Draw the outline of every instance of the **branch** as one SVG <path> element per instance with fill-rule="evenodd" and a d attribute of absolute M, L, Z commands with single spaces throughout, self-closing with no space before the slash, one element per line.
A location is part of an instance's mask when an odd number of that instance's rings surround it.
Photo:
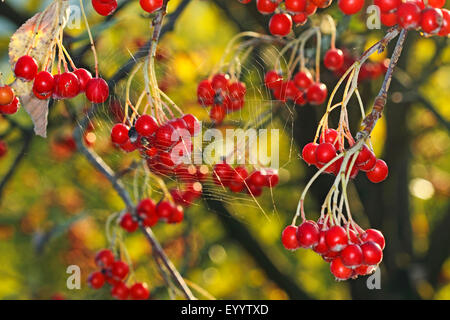
<path fill-rule="evenodd" d="M 382 116 L 383 111 L 386 104 L 387 98 L 387 94 L 391 83 L 393 71 L 396 66 L 402 51 L 404 42 L 405 42 L 407 31 L 406 29 L 402 29 L 391 57 L 390 63 L 387 71 L 381 88 L 376 98 L 371 112 L 365 118 L 362 123 L 364 127 L 357 135 L 358 140 L 367 138 L 373 130 L 377 122 Z"/>

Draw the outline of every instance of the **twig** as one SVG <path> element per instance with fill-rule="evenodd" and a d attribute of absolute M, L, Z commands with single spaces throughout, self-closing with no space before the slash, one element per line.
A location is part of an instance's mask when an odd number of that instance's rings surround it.
<path fill-rule="evenodd" d="M 357 140 L 366 139 L 370 135 L 374 128 L 377 122 L 381 117 L 387 100 L 387 93 L 389 89 L 392 78 L 392 74 L 401 54 L 406 37 L 407 30 L 403 28 L 398 39 L 391 58 L 389 66 L 384 79 L 383 84 L 374 102 L 372 110 L 365 118 L 362 123 L 363 128 L 357 135 Z"/>

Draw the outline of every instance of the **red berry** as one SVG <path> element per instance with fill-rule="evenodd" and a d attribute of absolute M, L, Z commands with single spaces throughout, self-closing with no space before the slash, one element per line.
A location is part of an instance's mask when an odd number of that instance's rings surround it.
<path fill-rule="evenodd" d="M 288 226 L 283 230 L 282 235 L 282 242 L 284 247 L 289 250 L 295 250 L 299 248 L 299 243 L 297 239 L 297 227 L 293 226 Z"/>
<path fill-rule="evenodd" d="M 138 227 L 138 223 L 134 220 L 133 216 L 129 213 L 127 213 L 121 217 L 120 226 L 127 231 L 131 233 L 132 232 L 136 231 Z"/>
<path fill-rule="evenodd" d="M 321 255 L 324 255 L 329 252 L 329 249 L 327 244 L 326 243 L 326 231 L 320 231 L 319 236 L 318 242 L 313 247 L 313 251 Z"/>
<path fill-rule="evenodd" d="M 315 5 L 313 1 L 307 1 L 306 5 L 305 12 L 308 16 L 312 15 L 316 12 L 317 8 L 317 6 Z"/>
<path fill-rule="evenodd" d="M 105 16 L 111 15 L 117 8 L 118 5 L 116 0 L 111 0 L 107 1 L 101 0 L 92 0 L 92 4 L 95 11 L 99 14 Z"/>
<path fill-rule="evenodd" d="M 375 154 L 372 151 L 368 150 L 368 152 L 366 151 L 364 151 L 368 153 L 369 157 L 367 161 L 363 163 L 356 163 L 357 167 L 362 171 L 363 171 L 367 172 L 372 170 L 375 166 L 377 161 Z M 358 162 L 358 157 L 356 161 L 357 162 Z M 367 156 L 366 154 L 365 157 Z M 362 150 L 361 152 L 363 152 Z"/>
<path fill-rule="evenodd" d="M 383 181 L 387 178 L 388 174 L 388 167 L 386 163 L 382 160 L 377 158 L 375 166 L 371 171 L 366 172 L 367 177 L 370 181 L 374 183 L 378 183 Z"/>
<path fill-rule="evenodd" d="M 157 204 L 156 209 L 157 216 L 158 216 L 160 220 L 164 221 L 168 221 L 176 208 L 175 207 L 171 202 L 166 200 L 162 200 Z"/>
<path fill-rule="evenodd" d="M 160 9 L 163 5 L 163 0 L 140 0 L 140 5 L 143 10 L 149 13 L 152 13 Z"/>
<path fill-rule="evenodd" d="M 23 55 L 25 56 L 20 57 L 16 63 L 15 65 L 14 72 L 16 77 L 21 79 L 24 81 L 30 81 L 34 79 L 38 72 L 38 66 L 36 60 L 32 57 L 28 55 Z"/>
<path fill-rule="evenodd" d="M 384 13 L 386 12 L 381 12 L 380 19 L 382 24 L 386 26 L 391 27 L 397 24 L 397 14 L 395 10 L 394 12 L 390 12 Z"/>
<path fill-rule="evenodd" d="M 4 105 L 0 105 L 0 113 L 3 114 L 13 114 L 17 112 L 19 108 L 19 100 L 17 96 L 15 96 L 13 100 L 10 104 Z"/>
<path fill-rule="evenodd" d="M 115 125 L 114 126 L 111 131 L 111 138 L 112 142 L 116 144 L 121 145 L 125 143 L 129 140 L 128 132 L 129 132 L 128 128 L 123 124 L 119 123 Z"/>
<path fill-rule="evenodd" d="M 146 198 L 140 201 L 136 209 L 137 214 L 143 221 L 142 220 L 143 225 L 147 227 L 151 227 L 155 225 L 158 221 L 158 217 L 156 213 L 156 206 L 155 202 L 151 199 Z"/>
<path fill-rule="evenodd" d="M 282 36 L 282 37 L 286 36 L 291 32 L 292 28 L 292 19 L 290 15 L 289 14 L 281 13 L 276 13 L 278 14 L 274 14 L 270 20 L 269 25 L 269 29 L 272 35 Z"/>
<path fill-rule="evenodd" d="M 340 9 L 344 14 L 348 15 L 352 15 L 360 11 L 364 5 L 364 0 L 338 0 L 338 5 Z"/>
<path fill-rule="evenodd" d="M 268 71 L 265 76 L 265 84 L 268 88 L 273 89 L 277 88 L 281 85 L 283 81 L 283 77 L 273 70 L 269 71 Z"/>
<path fill-rule="evenodd" d="M 327 88 L 325 84 L 321 83 L 314 83 L 314 84 L 310 86 L 307 90 L 307 98 L 310 103 L 314 105 L 319 105 L 325 102 L 325 101 L 327 97 Z"/>
<path fill-rule="evenodd" d="M 382 251 L 379 245 L 373 241 L 369 241 L 361 245 L 361 249 L 363 253 L 363 264 L 371 266 L 377 265 L 382 261 L 383 255 Z"/>
<path fill-rule="evenodd" d="M 441 36 L 448 36 L 450 33 L 450 11 L 446 9 L 441 9 L 443 16 L 443 20 L 442 25 L 439 31 L 438 35 Z"/>
<path fill-rule="evenodd" d="M 248 188 L 247 187 L 247 192 L 251 195 L 255 197 L 260 197 L 263 191 L 262 187 L 256 186 L 252 184 L 247 184 Z"/>
<path fill-rule="evenodd" d="M 287 10 L 294 13 L 299 13 L 305 11 L 306 5 L 306 0 L 285 0 L 285 4 L 286 10 Z"/>
<path fill-rule="evenodd" d="M 149 298 L 150 294 L 146 284 L 142 283 L 135 283 L 130 289 L 130 295 L 131 299 L 136 300 L 145 300 Z"/>
<path fill-rule="evenodd" d="M 315 154 L 316 158 L 316 163 L 323 165 L 326 164 L 332 160 L 336 155 L 336 150 L 332 144 L 328 143 L 322 143 L 317 146 Z"/>
<path fill-rule="evenodd" d="M 327 245 L 331 251 L 338 252 L 340 251 L 347 246 L 348 240 L 346 231 L 343 227 L 335 225 L 327 230 L 326 233 L 326 241 Z"/>
<path fill-rule="evenodd" d="M 125 143 L 120 145 L 120 147 L 123 151 L 127 152 L 131 152 L 137 149 L 137 146 L 134 144 L 128 139 Z"/>
<path fill-rule="evenodd" d="M 214 182 L 219 185 L 228 186 L 231 181 L 232 177 L 234 171 L 229 164 L 225 163 L 219 163 L 214 166 L 214 167 L 212 175 L 213 177 Z"/>
<path fill-rule="evenodd" d="M 34 80 L 33 87 L 33 91 L 36 91 L 37 93 L 45 95 L 49 93 L 52 93 L 55 85 L 54 77 L 49 72 L 45 71 L 40 71 L 36 76 Z"/>
<path fill-rule="evenodd" d="M 102 273 L 97 271 L 90 274 L 88 278 L 88 282 L 91 288 L 95 289 L 99 289 L 102 288 L 105 282 L 105 278 L 103 274 Z"/>
<path fill-rule="evenodd" d="M 256 5 L 257 3 L 257 9 L 260 13 L 264 14 L 268 14 L 273 13 L 278 6 L 278 2 L 277 2 L 270 0 L 257 0 Z"/>
<path fill-rule="evenodd" d="M 205 106 L 211 105 L 215 102 L 214 101 L 215 92 L 213 88 L 210 80 L 206 79 L 202 81 L 201 81 L 198 86 L 197 91 L 198 102 L 201 104 Z"/>
<path fill-rule="evenodd" d="M 373 229 L 368 229 L 362 234 L 361 239 L 365 242 L 372 241 L 378 244 L 382 251 L 385 247 L 385 239 L 383 235 L 379 230 Z"/>
<path fill-rule="evenodd" d="M 62 74 L 61 74 L 58 81 L 58 86 L 57 90 L 59 95 L 63 98 L 72 98 L 78 95 L 79 91 L 80 91 L 79 86 L 79 81 L 77 77 L 74 73 L 70 72 L 66 72 Z"/>
<path fill-rule="evenodd" d="M 107 249 L 103 249 L 98 252 L 95 257 L 95 261 L 96 265 L 100 268 L 107 268 L 110 266 L 111 266 L 115 259 L 114 255 L 111 251 Z"/>
<path fill-rule="evenodd" d="M 379 7 L 381 12 L 385 13 L 398 8 L 398 6 L 403 2 L 400 0 L 374 0 L 374 4 L 378 6 Z"/>
<path fill-rule="evenodd" d="M 116 261 L 111 265 L 111 273 L 114 278 L 119 280 L 123 280 L 127 276 L 129 272 L 129 268 L 128 264 L 120 260 Z"/>
<path fill-rule="evenodd" d="M 265 186 L 270 187 L 275 187 L 279 182 L 279 176 L 277 171 L 276 171 L 268 170 L 270 171 L 266 171 L 265 178 Z"/>
<path fill-rule="evenodd" d="M 297 72 L 293 79 L 296 86 L 302 89 L 308 89 L 313 83 L 313 79 L 311 74 L 309 70 L 305 70 Z"/>
<path fill-rule="evenodd" d="M 164 150 L 168 149 L 177 143 L 179 139 L 179 135 L 178 133 L 173 126 L 169 124 L 165 124 L 165 125 L 159 127 L 156 131 L 155 142 L 155 146 L 159 148 Z"/>
<path fill-rule="evenodd" d="M 174 224 L 182 222 L 184 218 L 184 211 L 182 207 L 180 206 L 175 206 L 168 220 L 168 223 L 170 223 Z"/>
<path fill-rule="evenodd" d="M 193 115 L 191 114 L 187 114 L 182 117 L 182 119 L 185 121 L 187 128 L 191 135 L 196 136 L 201 130 L 201 125 L 197 118 Z"/>
<path fill-rule="evenodd" d="M 111 295 L 115 298 L 119 300 L 125 300 L 128 298 L 129 294 L 129 289 L 123 282 L 119 282 L 113 286 L 111 290 Z"/>
<path fill-rule="evenodd" d="M 0 105 L 7 105 L 12 103 L 14 99 L 15 96 L 14 92 L 10 86 L 6 85 L 1 87 L 0 88 Z"/>
<path fill-rule="evenodd" d="M 220 105 L 214 105 L 211 109 L 209 115 L 212 121 L 217 125 L 221 124 L 223 121 L 226 115 L 226 111 L 224 107 Z"/>
<path fill-rule="evenodd" d="M 260 172 L 262 171 L 254 171 L 250 176 L 248 179 L 248 181 L 249 183 L 255 185 L 253 186 L 261 187 L 265 186 L 266 182 L 266 177 Z"/>
<path fill-rule="evenodd" d="M 229 85 L 228 90 L 229 95 L 231 99 L 236 99 L 240 100 L 243 99 L 246 93 L 246 86 L 244 83 L 237 81 L 239 82 L 235 82 Z"/>
<path fill-rule="evenodd" d="M 78 69 L 73 72 L 77 77 L 79 81 L 79 86 L 80 92 L 85 92 L 87 84 L 92 78 L 92 77 L 91 73 L 88 70 L 81 68 L 79 69 Z"/>
<path fill-rule="evenodd" d="M 412 28 L 417 28 L 419 25 L 421 17 L 421 10 L 418 4 L 414 2 L 411 1 L 400 4 L 397 10 L 397 17 L 399 26 L 405 29 Z"/>
<path fill-rule="evenodd" d="M 93 103 L 102 103 L 106 101 L 109 95 L 109 89 L 108 85 L 104 79 L 100 78 L 92 78 L 92 79 L 88 81 L 86 87 L 85 92 L 87 99 Z"/>
<path fill-rule="evenodd" d="M 434 8 L 442 8 L 445 4 L 446 0 L 428 0 L 428 5 Z"/>
<path fill-rule="evenodd" d="M 368 145 L 363 145 L 363 146 L 359 152 L 357 158 L 355 162 L 355 165 L 358 166 L 364 165 L 367 161 L 369 161 L 372 155 L 372 154 L 371 150 L 366 146 Z"/>
<path fill-rule="evenodd" d="M 139 134 L 140 135 L 144 137 L 148 137 L 152 135 L 157 130 L 158 126 L 158 124 L 155 118 L 149 115 L 144 114 L 138 118 L 135 124 L 135 128 L 136 130 Z"/>
<path fill-rule="evenodd" d="M 344 62 L 344 55 L 341 49 L 329 49 L 326 53 L 324 57 L 324 64 L 327 69 L 334 71 L 339 69 L 343 66 Z"/>
<path fill-rule="evenodd" d="M 376 268 L 372 266 L 364 265 L 362 265 L 354 269 L 354 271 L 357 275 L 361 275 L 362 276 L 370 274 L 374 271 L 376 270 Z"/>
<path fill-rule="evenodd" d="M 326 129 L 322 134 L 320 138 L 320 143 L 328 143 L 332 144 L 335 148 L 337 150 L 341 149 L 340 148 L 340 143 L 337 130 L 333 129 Z"/>
<path fill-rule="evenodd" d="M 303 12 L 304 13 L 299 13 L 292 16 L 293 23 L 295 23 L 298 27 L 298 25 L 302 25 L 305 24 L 308 18 L 307 14 Z"/>
<path fill-rule="evenodd" d="M 442 25 L 443 21 L 443 15 L 442 10 L 433 8 L 428 8 L 422 11 L 420 25 L 423 31 L 429 34 L 434 34 L 438 33 Z"/>
<path fill-rule="evenodd" d="M 305 146 L 302 151 L 302 157 L 304 161 L 310 165 L 312 164 L 316 164 L 316 155 L 315 153 L 318 146 L 318 144 L 316 143 L 311 142 L 306 145 Z"/>
<path fill-rule="evenodd" d="M 332 261 L 330 265 L 330 269 L 331 273 L 335 276 L 336 280 L 340 280 L 340 281 L 349 279 L 352 275 L 353 274 L 353 270 L 349 268 L 346 267 L 343 263 L 341 258 L 337 257 Z"/>
<path fill-rule="evenodd" d="M 212 78 L 211 83 L 214 90 L 221 90 L 224 92 L 226 92 L 228 88 L 229 82 L 229 76 L 226 74 L 217 74 Z"/>
<path fill-rule="evenodd" d="M 310 248 L 314 246 L 318 243 L 319 239 L 319 233 L 320 233 L 317 225 L 315 222 L 307 220 L 307 221 L 303 222 L 297 229 L 297 239 L 299 243 L 300 246 L 304 248 Z"/>
<path fill-rule="evenodd" d="M 359 245 L 353 244 L 349 244 L 342 250 L 340 256 L 344 265 L 349 268 L 355 268 L 361 265 L 362 263 L 363 258 L 363 254 L 361 249 Z"/>

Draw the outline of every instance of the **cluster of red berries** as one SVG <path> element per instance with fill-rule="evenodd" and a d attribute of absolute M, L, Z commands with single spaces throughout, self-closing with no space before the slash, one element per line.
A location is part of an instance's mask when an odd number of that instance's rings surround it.
<path fill-rule="evenodd" d="M 286 36 L 292 31 L 293 24 L 302 25 L 307 21 L 308 17 L 314 14 L 318 8 L 326 8 L 331 4 L 332 0 L 256 0 L 257 10 L 262 14 L 266 15 L 273 14 L 269 23 L 269 29 L 272 34 L 278 36 Z M 246 4 L 251 2 L 251 0 L 238 0 L 242 3 Z"/>
<path fill-rule="evenodd" d="M 297 227 L 293 225 L 286 227 L 282 234 L 282 242 L 285 248 L 289 250 L 295 250 L 299 248 L 311 249 L 322 257 L 325 261 L 330 263 L 330 270 L 337 280 L 346 280 L 351 278 L 355 279 L 359 276 L 371 274 L 382 260 L 385 241 L 383 234 L 379 231 L 374 229 L 362 230 L 357 231 L 355 227 L 347 226 L 332 225 L 326 219 L 319 219 L 317 223 L 314 221 L 306 220 Z"/>
<path fill-rule="evenodd" d="M 379 62 L 367 61 L 361 66 L 358 77 L 358 81 L 374 80 L 386 73 L 389 63 L 389 59 L 385 59 Z M 350 66 L 358 59 L 351 55 L 349 51 L 344 49 L 343 51 L 344 57 L 344 61 L 340 69 L 334 70 L 335 75 L 339 78 L 343 76 Z"/>
<path fill-rule="evenodd" d="M 112 128 L 111 135 L 112 142 L 117 145 L 123 150 L 127 152 L 131 152 L 135 150 L 139 150 L 142 156 L 147 160 L 147 164 L 150 170 L 156 174 L 161 175 L 174 175 L 178 172 L 185 172 L 186 164 L 176 162 L 189 158 L 193 148 L 192 137 L 197 135 L 201 130 L 201 125 L 197 118 L 191 114 L 186 114 L 180 118 L 176 118 L 159 125 L 156 119 L 152 116 L 145 114 L 138 117 L 133 126 L 129 128 L 126 124 L 118 123 Z"/>
<path fill-rule="evenodd" d="M 212 175 L 214 183 L 228 188 L 233 192 L 237 193 L 242 192 L 246 192 L 255 197 L 259 197 L 262 193 L 264 187 L 275 187 L 279 181 L 279 177 L 276 170 L 268 169 L 254 170 L 253 172 L 249 173 L 246 168 L 242 166 L 237 166 L 235 169 L 226 163 L 219 163 L 214 166 Z"/>
<path fill-rule="evenodd" d="M 323 167 L 336 157 L 338 153 L 338 151 L 343 150 L 343 146 L 339 139 L 337 130 L 331 129 L 325 129 L 321 135 L 319 144 L 312 142 L 305 145 L 302 151 L 302 157 L 304 161 L 310 165 L 314 165 L 319 169 Z M 350 178 L 355 178 L 360 170 L 361 171 L 366 172 L 366 175 L 369 180 L 374 183 L 378 183 L 384 181 L 388 175 L 388 166 L 383 160 L 377 159 L 374 153 L 365 144 L 358 154 L 350 173 Z M 337 175 L 341 170 L 343 158 L 341 157 L 325 169 L 325 172 Z M 353 159 L 349 159 L 347 165 L 345 172 L 348 173 L 348 169 Z"/>
<path fill-rule="evenodd" d="M 381 14 L 380 19 L 383 24 L 390 27 L 398 24 L 401 28 L 408 29 L 419 29 L 427 35 L 435 35 L 447 37 L 450 33 L 450 11 L 441 7 L 445 5 L 446 0 L 429 0 L 427 7 L 422 0 L 411 0 L 404 2 L 400 0 L 375 0 L 374 4 L 380 8 Z"/>
<path fill-rule="evenodd" d="M 136 215 L 128 212 L 121 216 L 120 221 L 120 226 L 128 232 L 135 232 L 141 224 L 146 227 L 152 227 L 158 223 L 158 221 L 162 221 L 173 224 L 182 222 L 184 215 L 184 211 L 182 207 L 168 200 L 163 199 L 157 205 L 152 199 L 148 198 L 140 201 L 136 209 Z"/>
<path fill-rule="evenodd" d="M 24 81 L 33 81 L 33 85 L 32 90 L 37 99 L 45 100 L 50 98 L 59 99 L 73 98 L 79 94 L 84 92 L 88 100 L 94 103 L 101 103 L 105 102 L 109 95 L 109 87 L 105 80 L 101 78 L 93 78 L 89 71 L 81 68 L 77 69 L 72 72 L 67 71 L 61 74 L 53 75 L 47 71 L 38 72 L 38 65 L 35 59 L 28 54 L 19 58 L 15 65 L 14 72 L 16 77 Z"/>
<path fill-rule="evenodd" d="M 99 14 L 105 16 L 111 15 L 117 9 L 118 5 L 117 0 L 92 0 L 92 4 L 95 11 Z M 140 5 L 143 10 L 149 13 L 152 13 L 162 8 L 163 0 L 140 0 Z"/>
<path fill-rule="evenodd" d="M 129 299 L 134 300 L 145 300 L 149 298 L 150 293 L 145 283 L 134 283 L 130 288 L 124 283 L 129 273 L 129 266 L 124 261 L 116 260 L 113 253 L 107 249 L 103 249 L 96 254 L 95 261 L 96 265 L 100 268 L 100 271 L 96 271 L 90 274 L 88 280 L 89 285 L 94 289 L 99 289 L 103 287 L 106 282 L 110 284 L 111 288 L 111 296 L 119 300 L 125 300 Z"/>
<path fill-rule="evenodd" d="M 10 86 L 6 85 L 0 87 L 0 114 L 13 114 L 17 112 L 19 108 L 20 104 L 19 105 L 19 100 Z"/>
<path fill-rule="evenodd" d="M 284 80 L 281 74 L 273 70 L 267 72 L 265 76 L 265 86 L 271 90 L 276 100 L 284 102 L 288 100 L 292 101 L 298 105 L 304 105 L 309 102 L 310 104 L 317 105 L 324 103 L 328 95 L 326 84 L 319 82 L 315 82 L 309 70 L 305 69 L 297 72 L 292 79 Z"/>
<path fill-rule="evenodd" d="M 210 113 L 210 119 L 216 124 L 221 124 L 227 114 L 241 109 L 244 105 L 245 101 L 246 87 L 245 83 L 238 81 L 232 82 L 228 74 L 224 74 L 220 73 L 215 75 L 210 79 L 206 79 L 200 82 L 197 89 L 198 102 L 203 106 L 212 106 Z"/>

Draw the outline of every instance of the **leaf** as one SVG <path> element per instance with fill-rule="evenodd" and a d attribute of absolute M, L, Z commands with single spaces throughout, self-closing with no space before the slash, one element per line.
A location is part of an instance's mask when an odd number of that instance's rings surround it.
<path fill-rule="evenodd" d="M 52 55 L 54 46 L 56 45 L 57 38 L 67 22 L 69 15 L 69 7 L 68 0 L 56 0 L 43 11 L 36 14 L 21 26 L 14 34 L 11 38 L 9 45 L 9 59 L 12 68 L 20 57 L 27 54 L 31 55 L 41 68 L 47 61 L 48 57 Z M 48 100 L 40 100 L 36 98 L 32 92 L 32 82 L 25 82 L 17 78 L 12 85 L 22 105 L 30 116 L 34 124 L 34 129 L 36 134 L 46 138 L 47 119 L 48 111 Z"/>

